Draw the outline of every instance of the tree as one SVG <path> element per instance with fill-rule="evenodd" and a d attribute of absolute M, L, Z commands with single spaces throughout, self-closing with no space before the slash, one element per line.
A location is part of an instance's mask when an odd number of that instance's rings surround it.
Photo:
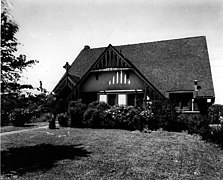
<path fill-rule="evenodd" d="M 19 44 L 16 39 L 14 35 L 18 32 L 19 28 L 18 24 L 15 22 L 10 12 L 10 3 L 6 0 L 1 0 L 1 94 L 16 96 L 18 96 L 21 91 L 21 89 L 26 88 L 32 88 L 32 86 L 30 85 L 25 84 L 20 84 L 21 73 L 22 73 L 24 69 L 33 65 L 39 61 L 33 60 L 27 60 L 26 55 L 20 55 L 16 58 L 15 53 L 17 51 L 17 47 Z"/>
<path fill-rule="evenodd" d="M 9 125 L 9 116 L 12 111 L 17 108 L 24 104 L 21 95 L 21 90 L 25 88 L 32 88 L 32 86 L 28 84 L 21 84 L 20 80 L 23 70 L 33 65 L 39 61 L 33 60 L 27 60 L 26 55 L 22 55 L 16 56 L 15 54 L 17 51 L 17 46 L 20 45 L 17 40 L 15 36 L 19 29 L 18 25 L 11 15 L 10 8 L 11 6 L 8 0 L 1 0 L 1 105 L 2 103 L 1 110 L 1 125 Z"/>

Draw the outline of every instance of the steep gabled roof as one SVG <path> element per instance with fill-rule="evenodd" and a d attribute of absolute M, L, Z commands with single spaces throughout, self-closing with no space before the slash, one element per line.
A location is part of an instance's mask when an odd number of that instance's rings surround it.
<path fill-rule="evenodd" d="M 198 84 L 201 88 L 198 95 L 201 96 L 214 96 L 214 90 L 209 59 L 206 41 L 206 39 L 203 35 L 198 37 L 195 37 L 179 39 L 161 41 L 145 43 L 125 45 L 121 46 L 114 46 L 114 48 L 121 52 L 123 56 L 133 64 L 151 84 L 153 84 L 164 96 L 165 92 L 186 90 L 190 91 L 194 90 L 194 80 L 198 80 Z M 69 70 L 69 74 L 82 78 L 85 74 L 96 61 L 105 50 L 107 48 L 103 47 L 104 48 L 83 49 L 79 54 L 72 64 Z"/>
<path fill-rule="evenodd" d="M 64 88 L 68 85 L 68 86 L 70 89 L 74 89 L 80 79 L 77 77 L 73 75 L 69 74 L 68 77 L 68 82 L 66 82 L 66 75 L 64 74 L 60 80 L 54 88 L 53 91 L 55 93 L 58 95 L 61 93 Z"/>

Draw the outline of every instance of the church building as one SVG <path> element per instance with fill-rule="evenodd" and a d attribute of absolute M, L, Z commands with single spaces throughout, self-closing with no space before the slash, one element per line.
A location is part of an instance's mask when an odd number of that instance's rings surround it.
<path fill-rule="evenodd" d="M 170 40 L 115 46 L 110 44 L 106 47 L 98 48 L 90 48 L 90 46 L 85 46 L 70 66 L 68 63 L 64 66 L 66 68 L 66 72 L 53 90 L 58 96 L 66 101 L 80 99 L 87 103 L 95 101 L 104 101 L 111 105 L 141 106 L 145 106 L 148 102 L 156 100 L 173 99 L 177 104 L 177 108 L 183 112 L 188 113 L 198 113 L 202 111 L 206 111 L 208 106 L 214 103 L 215 97 L 210 64 L 206 39 L 204 36 L 194 37 Z"/>

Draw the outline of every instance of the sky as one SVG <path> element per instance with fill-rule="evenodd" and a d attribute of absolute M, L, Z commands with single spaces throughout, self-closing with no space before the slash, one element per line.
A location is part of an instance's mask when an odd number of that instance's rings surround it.
<path fill-rule="evenodd" d="M 18 49 L 18 54 L 26 54 L 28 59 L 35 59 L 40 62 L 33 67 L 26 70 L 23 74 L 23 82 L 32 84 L 33 86 L 38 87 L 41 80 L 45 89 L 51 91 L 65 72 L 64 66 L 66 62 L 72 63 L 84 46 L 88 44 L 91 48 L 106 47 L 110 44 L 115 45 L 120 45 L 147 42 L 198 36 L 206 36 L 213 79 L 216 99 L 215 104 L 223 104 L 223 85 L 222 81 L 223 75 L 223 0 L 133 0 L 45 0 L 41 1 L 37 0 L 9 0 L 12 4 L 12 13 L 19 26 L 19 31 L 16 36 L 21 45 Z"/>

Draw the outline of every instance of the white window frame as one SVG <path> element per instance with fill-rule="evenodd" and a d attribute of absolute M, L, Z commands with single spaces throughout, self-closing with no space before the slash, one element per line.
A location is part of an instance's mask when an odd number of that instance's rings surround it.
<path fill-rule="evenodd" d="M 104 102 L 107 103 L 107 99 L 108 101 L 107 96 L 106 94 L 99 94 L 99 100 L 100 102 Z"/>
<path fill-rule="evenodd" d="M 122 105 L 126 106 L 127 104 L 127 94 L 118 94 L 118 105 Z"/>

